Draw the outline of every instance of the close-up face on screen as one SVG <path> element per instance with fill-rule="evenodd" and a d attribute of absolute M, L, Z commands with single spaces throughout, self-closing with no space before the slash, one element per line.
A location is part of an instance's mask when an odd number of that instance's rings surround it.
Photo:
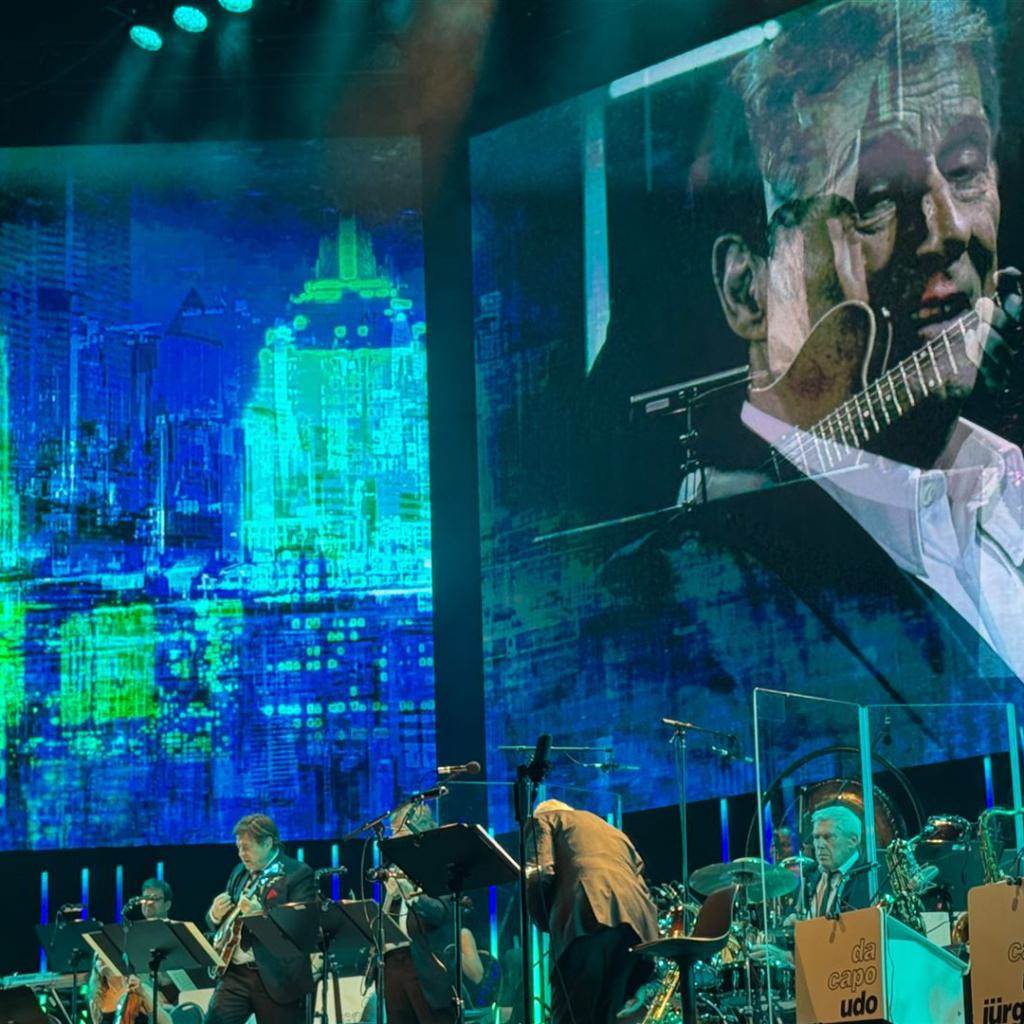
<path fill-rule="evenodd" d="M 615 752 L 607 760 L 646 769 L 573 777 L 576 785 L 626 793 L 635 807 L 665 804 L 674 770 L 661 717 L 698 722 L 732 740 L 732 757 L 698 750 L 690 765 L 693 796 L 753 790 L 756 687 L 883 706 L 1016 702 L 1024 667 L 1022 557 L 1024 403 L 1011 326 L 1020 308 L 1019 130 L 1024 93 L 1005 54 L 1023 28 L 1017 7 L 966 3 L 863 3 L 853 0 L 808 7 L 474 138 L 471 149 L 485 664 L 489 746 L 516 741 L 544 727 L 550 706 L 575 725 L 576 741 Z M 963 715 L 940 727 L 910 712 L 890 757 L 907 766 L 985 752 L 990 737 L 978 717 Z M 794 714 L 775 755 L 802 751 L 815 722 Z"/>

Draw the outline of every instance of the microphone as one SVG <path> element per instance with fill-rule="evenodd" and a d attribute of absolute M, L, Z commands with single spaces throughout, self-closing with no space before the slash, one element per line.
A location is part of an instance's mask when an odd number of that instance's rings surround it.
<path fill-rule="evenodd" d="M 535 750 L 526 769 L 526 775 L 535 785 L 539 785 L 550 770 L 551 766 L 548 759 L 550 754 L 552 743 L 552 735 L 544 733 L 540 735 L 537 741 Z"/>
<path fill-rule="evenodd" d="M 315 879 L 320 879 L 329 876 L 339 876 L 347 873 L 347 868 L 343 866 L 336 866 L 338 867 L 320 868 L 315 871 L 314 874 Z"/>
<path fill-rule="evenodd" d="M 137 895 L 127 900 L 122 907 L 122 916 L 129 911 L 149 901 L 145 900 L 142 896 Z"/>
<path fill-rule="evenodd" d="M 480 773 L 481 769 L 481 764 L 477 761 L 473 760 L 464 764 L 438 766 L 436 770 L 438 776 L 442 778 L 455 776 L 465 774 L 475 775 Z"/>
<path fill-rule="evenodd" d="M 411 802 L 418 803 L 443 797 L 449 794 L 449 788 L 440 784 L 427 790 L 414 794 L 411 798 Z"/>

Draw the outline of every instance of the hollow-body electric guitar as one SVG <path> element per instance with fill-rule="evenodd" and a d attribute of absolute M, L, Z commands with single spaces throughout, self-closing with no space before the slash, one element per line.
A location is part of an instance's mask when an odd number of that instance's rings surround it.
<path fill-rule="evenodd" d="M 994 303 L 985 297 L 951 325 L 893 366 L 887 366 L 891 347 L 891 324 L 884 346 L 878 346 L 875 315 L 864 302 L 850 301 L 839 304 L 816 324 L 788 370 L 768 387 L 750 389 L 751 405 L 805 432 L 786 439 L 777 447 L 787 455 L 786 444 L 824 448 L 827 462 L 829 445 L 861 450 L 925 399 L 958 381 L 971 385 L 982 360 Z"/>
<path fill-rule="evenodd" d="M 211 943 L 223 962 L 223 966 L 209 968 L 212 978 L 223 974 L 233 957 L 242 937 L 242 901 L 263 903 L 273 882 L 284 874 L 284 868 L 279 860 L 266 867 L 254 878 L 248 880 L 243 886 L 237 902 L 220 923 Z"/>

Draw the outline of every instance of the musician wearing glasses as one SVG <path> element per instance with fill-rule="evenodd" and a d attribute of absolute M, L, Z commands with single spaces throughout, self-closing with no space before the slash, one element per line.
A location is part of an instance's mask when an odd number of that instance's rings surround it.
<path fill-rule="evenodd" d="M 170 914 L 173 896 L 173 891 L 171 885 L 162 879 L 150 878 L 143 882 L 141 889 L 141 901 L 140 906 L 142 917 L 147 920 L 165 919 L 170 918 Z"/>
<path fill-rule="evenodd" d="M 231 872 L 224 891 L 216 896 L 207 913 L 208 924 L 216 930 L 214 944 L 227 963 L 218 981 L 205 1018 L 205 1024 L 242 1024 L 254 1013 L 258 1024 L 301 1024 L 305 1016 L 305 996 L 314 990 L 309 955 L 297 951 L 295 955 L 283 960 L 242 929 L 239 917 L 278 903 L 312 901 L 316 897 L 313 870 L 284 853 L 276 824 L 266 814 L 250 814 L 242 818 L 233 829 L 240 863 Z"/>

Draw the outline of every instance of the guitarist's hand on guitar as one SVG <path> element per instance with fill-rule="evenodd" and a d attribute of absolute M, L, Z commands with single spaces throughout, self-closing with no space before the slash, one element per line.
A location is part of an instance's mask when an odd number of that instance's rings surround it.
<path fill-rule="evenodd" d="M 251 896 L 242 895 L 238 904 L 240 914 L 244 915 L 258 912 L 263 909 L 262 904 L 259 899 L 257 899 L 255 895 Z"/>
<path fill-rule="evenodd" d="M 235 905 L 228 892 L 222 892 L 216 896 L 212 904 L 208 913 L 211 920 L 216 924 L 220 922 L 231 910 Z"/>
<path fill-rule="evenodd" d="M 1022 274 L 1014 267 L 1007 267 L 997 273 L 998 304 L 992 307 L 990 315 L 985 317 L 990 326 L 979 371 L 984 386 L 993 393 L 1001 392 L 1008 383 L 1014 360 L 1020 354 L 1024 340 L 1024 329 L 1021 322 L 1024 309 L 1021 293 Z"/>

